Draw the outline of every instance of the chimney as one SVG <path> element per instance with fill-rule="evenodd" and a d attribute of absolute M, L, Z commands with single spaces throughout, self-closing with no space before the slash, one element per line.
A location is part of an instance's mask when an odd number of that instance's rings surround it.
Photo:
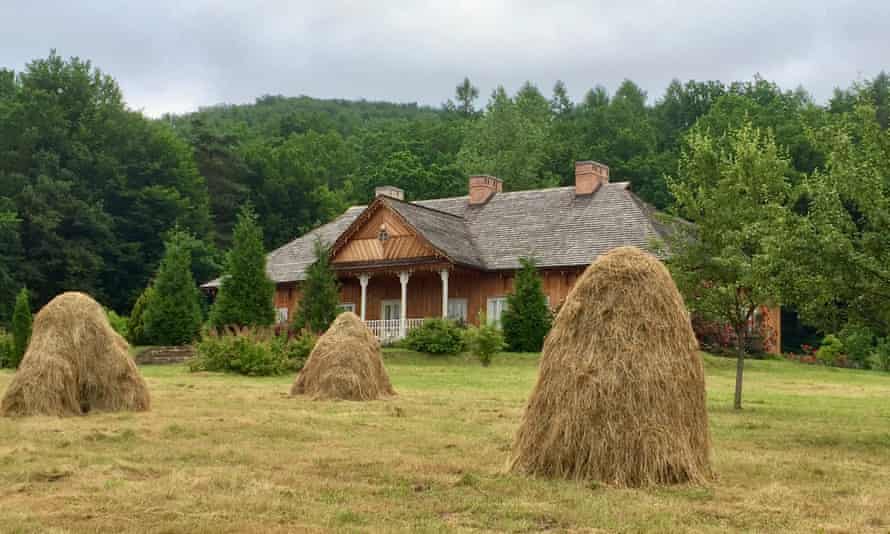
<path fill-rule="evenodd" d="M 386 185 L 384 186 L 380 186 L 375 188 L 375 197 L 385 196 L 399 200 L 404 201 L 404 190 L 393 186 Z"/>
<path fill-rule="evenodd" d="M 495 177 L 486 175 L 475 175 L 469 177 L 469 205 L 478 205 L 486 203 L 495 193 L 502 192 L 503 181 Z"/>
<path fill-rule="evenodd" d="M 595 193 L 601 185 L 609 182 L 609 167 L 596 161 L 575 161 L 575 190 L 576 196 L 589 195 Z"/>

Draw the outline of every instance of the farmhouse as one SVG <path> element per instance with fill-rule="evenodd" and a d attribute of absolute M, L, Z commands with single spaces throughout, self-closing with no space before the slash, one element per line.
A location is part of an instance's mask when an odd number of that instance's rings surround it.
<path fill-rule="evenodd" d="M 475 324 L 481 312 L 491 321 L 498 321 L 505 307 L 521 257 L 535 258 L 551 308 L 557 310 L 582 272 L 600 255 L 616 247 L 631 245 L 651 251 L 669 229 L 657 219 L 655 210 L 636 196 L 625 182 L 610 182 L 608 166 L 592 161 L 575 162 L 575 186 L 503 193 L 501 179 L 483 175 L 470 177 L 467 196 L 407 202 L 401 189 L 389 186 L 377 187 L 376 197 L 368 206 L 353 206 L 338 218 L 282 246 L 268 255 L 267 272 L 276 285 L 275 304 L 279 323 L 286 323 L 301 299 L 301 283 L 314 260 L 313 244 L 317 238 L 331 246 L 331 262 L 341 283 L 341 308 L 358 314 L 381 340 L 397 339 L 429 317 L 446 317 Z M 764 310 L 759 316 L 775 325 L 767 350 L 779 348 L 778 310 Z M 219 279 L 202 286 L 213 291 Z"/>

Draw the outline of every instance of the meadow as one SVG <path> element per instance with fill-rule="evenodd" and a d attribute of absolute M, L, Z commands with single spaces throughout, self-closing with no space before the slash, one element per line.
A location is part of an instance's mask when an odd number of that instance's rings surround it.
<path fill-rule="evenodd" d="M 705 356 L 715 479 L 706 487 L 684 486 L 631 490 L 590 483 L 533 479 L 504 473 L 505 459 L 536 374 L 537 355 L 500 354 L 489 369 L 465 357 L 442 358 L 395 350 L 385 352 L 385 362 L 399 397 L 370 403 L 316 402 L 287 396 L 293 377 L 257 378 L 188 372 L 183 365 L 142 367 L 151 390 L 153 406 L 149 413 L 94 414 L 78 418 L 0 419 L 0 532 L 192 532 L 439 531 L 716 532 L 890 532 L 890 374 L 810 366 L 782 361 L 748 361 L 743 412 L 731 410 L 734 360 Z M 0 370 L 0 392 L 7 387 L 13 372 Z"/>

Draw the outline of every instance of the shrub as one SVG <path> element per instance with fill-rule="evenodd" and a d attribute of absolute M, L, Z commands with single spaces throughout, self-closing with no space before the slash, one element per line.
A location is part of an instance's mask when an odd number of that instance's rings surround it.
<path fill-rule="evenodd" d="M 507 298 L 507 306 L 501 317 L 501 321 L 506 341 L 511 350 L 519 352 L 536 352 L 541 350 L 545 338 L 551 327 L 552 318 L 543 289 L 541 278 L 537 271 L 535 263 L 532 259 L 520 258 L 521 267 L 516 276 L 514 291 Z"/>
<path fill-rule="evenodd" d="M 196 346 L 196 356 L 189 361 L 189 369 L 194 372 L 199 371 L 232 372 L 252 376 L 263 376 L 278 375 L 301 369 L 316 340 L 312 334 L 305 334 L 289 340 L 286 335 L 274 336 L 271 331 L 258 329 L 254 330 L 244 329 L 217 334 L 213 331 L 207 332 Z"/>
<path fill-rule="evenodd" d="M 128 338 L 128 325 L 129 321 L 128 318 L 118 315 L 114 310 L 106 309 L 106 314 L 111 327 L 120 335 L 125 338 Z"/>
<path fill-rule="evenodd" d="M 17 368 L 25 353 L 32 333 L 32 324 L 33 320 L 30 308 L 29 293 L 27 289 L 23 288 L 18 294 L 16 300 L 12 320 L 12 331 L 14 344 L 13 357 L 10 366 Z"/>
<path fill-rule="evenodd" d="M 454 321 L 437 318 L 425 320 L 422 325 L 411 330 L 406 337 L 405 345 L 412 350 L 433 354 L 455 354 L 463 350 L 463 338 L 461 329 Z"/>
<path fill-rule="evenodd" d="M 0 368 L 11 367 L 13 362 L 14 354 L 14 345 L 13 336 L 4 329 L 0 328 Z"/>
<path fill-rule="evenodd" d="M 843 352 L 843 344 L 837 336 L 830 334 L 824 338 L 820 347 L 816 352 L 816 358 L 822 363 L 826 365 L 834 365 Z"/>
<path fill-rule="evenodd" d="M 493 325 L 487 324 L 484 316 L 480 316 L 480 326 L 470 326 L 466 333 L 466 345 L 470 352 L 479 359 L 483 366 L 489 366 L 494 355 L 503 350 L 506 346 L 503 335 L 499 329 Z"/>
<path fill-rule="evenodd" d="M 872 354 L 874 346 L 874 334 L 868 327 L 848 325 L 841 333 L 840 337 L 845 351 L 850 360 L 858 367 L 863 367 L 867 365 L 869 356 Z"/>
<path fill-rule="evenodd" d="M 887 372 L 890 372 L 890 336 L 879 340 L 868 360 L 869 365 L 871 369 Z"/>

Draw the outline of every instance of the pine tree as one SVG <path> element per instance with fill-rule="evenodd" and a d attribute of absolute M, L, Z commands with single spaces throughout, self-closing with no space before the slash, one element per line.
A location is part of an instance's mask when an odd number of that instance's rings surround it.
<path fill-rule="evenodd" d="M 128 325 L 128 338 L 130 342 L 135 345 L 151 345 L 151 341 L 145 333 L 144 313 L 153 294 L 153 288 L 149 285 L 142 292 L 135 303 L 130 313 Z"/>
<path fill-rule="evenodd" d="M 222 283 L 211 311 L 211 323 L 218 327 L 229 325 L 248 326 L 263 326 L 272 324 L 275 317 L 273 302 L 275 288 L 273 283 L 266 274 L 266 257 L 263 244 L 263 232 L 251 205 L 247 204 L 239 211 L 238 220 L 233 233 L 233 245 L 227 256 Z"/>
<path fill-rule="evenodd" d="M 187 240 L 191 237 L 176 228 L 171 234 L 165 246 L 165 254 L 161 261 L 153 286 L 153 292 L 144 309 L 144 335 L 154 343 L 162 345 L 179 345 L 191 343 L 197 336 L 201 328 L 202 316 L 198 290 L 191 272 L 191 257 Z"/>
<path fill-rule="evenodd" d="M 15 303 L 12 320 L 13 344 L 13 358 L 11 366 L 18 367 L 26 351 L 32 332 L 32 316 L 30 308 L 29 293 L 26 288 L 22 288 L 18 294 Z"/>
<path fill-rule="evenodd" d="M 320 240 L 316 240 L 314 247 L 315 261 L 307 270 L 307 277 L 304 283 L 300 307 L 295 320 L 295 324 L 300 327 L 306 327 L 316 332 L 324 332 L 338 315 L 339 295 L 339 283 L 330 265 L 329 250 Z"/>
<path fill-rule="evenodd" d="M 536 352 L 541 350 L 545 338 L 551 327 L 552 318 L 543 289 L 542 282 L 533 259 L 520 258 L 521 267 L 516 276 L 513 293 L 507 297 L 507 307 L 501 317 L 502 326 L 509 350 L 519 352 Z"/>

